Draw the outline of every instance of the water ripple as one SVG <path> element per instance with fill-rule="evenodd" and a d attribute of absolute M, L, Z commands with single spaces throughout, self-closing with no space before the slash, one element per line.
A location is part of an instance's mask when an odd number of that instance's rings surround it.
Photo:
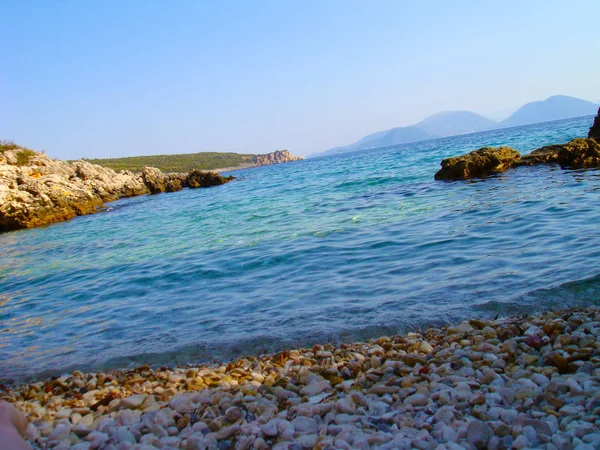
<path fill-rule="evenodd" d="M 450 183 L 432 181 L 441 159 L 486 145 L 511 145 L 524 153 L 540 146 L 584 135 L 592 119 L 584 118 L 436 140 L 239 172 L 239 180 L 217 188 L 122 200 L 109 205 L 107 212 L 33 230 L 0 234 L 0 372 L 3 381 L 70 370 L 126 366 L 149 362 L 157 364 L 204 361 L 327 341 L 349 341 L 472 316 L 487 316 L 598 302 L 600 291 L 600 230 L 597 226 L 597 212 L 600 208 L 600 173 L 596 171 L 565 171 L 555 166 L 524 167 L 481 181 Z"/>

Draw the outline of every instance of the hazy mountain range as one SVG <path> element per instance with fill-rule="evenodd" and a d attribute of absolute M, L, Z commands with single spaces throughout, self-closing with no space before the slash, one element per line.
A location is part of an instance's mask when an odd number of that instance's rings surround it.
<path fill-rule="evenodd" d="M 332 148 L 318 155 L 336 154 L 371 148 L 376 148 L 449 136 L 502 128 L 596 114 L 600 105 L 584 100 L 568 96 L 556 95 L 542 101 L 527 103 L 503 121 L 496 121 L 470 111 L 448 111 L 435 114 L 411 126 L 393 128 L 367 135 L 353 144 Z"/>

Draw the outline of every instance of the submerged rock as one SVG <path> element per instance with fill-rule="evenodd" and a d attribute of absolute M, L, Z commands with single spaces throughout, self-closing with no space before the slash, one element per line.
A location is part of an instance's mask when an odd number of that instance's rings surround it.
<path fill-rule="evenodd" d="M 435 174 L 435 180 L 464 180 L 472 178 L 484 177 L 491 174 L 503 172 L 513 166 L 520 160 L 520 153 L 509 147 L 485 147 L 480 149 L 459 157 L 453 157 L 442 160 L 441 164 L 442 168 Z"/>
<path fill-rule="evenodd" d="M 593 124 L 589 131 L 588 136 L 589 139 L 594 139 L 598 141 L 600 141 L 600 109 L 599 107 L 598 113 L 594 120 Z"/>

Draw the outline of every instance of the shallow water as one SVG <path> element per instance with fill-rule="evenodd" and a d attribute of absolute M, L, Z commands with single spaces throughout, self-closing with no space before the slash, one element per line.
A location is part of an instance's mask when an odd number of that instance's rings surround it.
<path fill-rule="evenodd" d="M 207 361 L 325 341 L 350 341 L 468 317 L 483 317 L 594 303 L 600 299 L 600 170 L 572 171 L 553 166 L 522 167 L 482 181 L 447 183 L 432 180 L 442 158 L 461 154 L 485 145 L 509 145 L 525 153 L 541 146 L 585 136 L 593 118 L 587 117 L 410 144 L 236 172 L 239 180 L 219 187 L 128 199 L 109 204 L 109 211 L 42 228 L 0 234 L 0 381 L 18 380 L 76 369 L 90 370 L 147 363 L 164 364 Z"/>

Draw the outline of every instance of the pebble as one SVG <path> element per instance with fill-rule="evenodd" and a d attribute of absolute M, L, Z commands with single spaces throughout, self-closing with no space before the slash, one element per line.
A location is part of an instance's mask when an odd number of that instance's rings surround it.
<path fill-rule="evenodd" d="M 537 316 L 465 321 L 455 326 L 337 346 L 330 344 L 237 360 L 222 364 L 155 369 L 145 366 L 135 369 L 93 373 L 76 372 L 53 379 L 6 387 L 3 395 L 29 416 L 28 440 L 32 448 L 129 450 L 162 449 L 335 449 L 373 448 L 392 449 L 516 449 L 539 448 L 558 450 L 600 448 L 600 308 L 593 307 L 550 312 Z"/>

